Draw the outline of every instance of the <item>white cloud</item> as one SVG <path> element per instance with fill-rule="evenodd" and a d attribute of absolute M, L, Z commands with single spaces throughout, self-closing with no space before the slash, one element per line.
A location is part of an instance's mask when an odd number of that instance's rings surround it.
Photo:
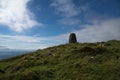
<path fill-rule="evenodd" d="M 53 0 L 53 3 L 50 5 L 53 6 L 56 10 L 56 11 L 62 15 L 62 16 L 67 17 L 71 17 L 76 16 L 80 13 L 76 6 L 73 4 L 72 0 Z"/>
<path fill-rule="evenodd" d="M 78 9 L 80 8 L 75 7 L 77 6 L 71 1 L 73 0 L 53 0 L 51 4 L 51 6 L 55 9 L 56 13 L 58 13 L 61 17 L 62 15 L 62 19 L 60 19 L 57 21 L 61 24 L 69 26 L 80 24 L 81 21 L 79 19 L 75 18 L 74 17 L 78 16 L 81 12 L 82 11 Z"/>
<path fill-rule="evenodd" d="M 30 2 L 30 0 L 0 0 L 0 24 L 8 26 L 9 28 L 13 30 L 18 32 L 22 32 L 23 30 L 31 28 L 39 24 L 41 23 L 39 23 L 33 19 L 34 16 L 32 12 L 29 11 L 27 7 L 28 2 Z"/>
<path fill-rule="evenodd" d="M 55 8 L 55 12 L 58 13 L 58 16 L 61 16 L 61 19 L 58 20 L 59 23 L 64 25 L 71 26 L 77 26 L 75 25 L 79 26 L 82 22 L 85 23 L 83 22 L 89 23 L 92 21 L 90 20 L 99 19 L 104 19 L 109 17 L 105 17 L 109 15 L 102 14 L 102 15 L 94 10 L 92 7 L 93 7 L 93 4 L 95 4 L 96 0 L 88 0 L 90 1 L 86 0 L 88 1 L 84 0 L 82 0 L 76 1 L 79 3 L 74 3 L 74 0 L 52 0 L 51 6 L 52 6 L 54 10 Z"/>
<path fill-rule="evenodd" d="M 120 39 L 120 34 L 119 36 L 120 29 L 120 25 L 119 21 L 120 23 L 120 18 L 118 19 L 113 19 L 104 21 L 104 19 L 102 22 L 91 25 L 87 25 L 86 28 L 85 28 L 82 30 L 76 31 L 77 34 L 79 38 L 78 40 L 81 42 L 92 42 L 101 41 L 105 41 L 113 39 Z"/>
<path fill-rule="evenodd" d="M 68 25 L 71 26 L 80 24 L 82 22 L 78 19 L 72 18 L 64 18 L 62 19 L 61 19 L 57 22 L 64 24 L 64 25 Z"/>
<path fill-rule="evenodd" d="M 111 19 L 100 21 L 102 20 L 98 21 L 100 20 L 93 22 L 93 24 L 89 25 L 83 25 L 83 29 L 78 30 L 74 31 L 71 31 L 75 33 L 76 33 L 78 41 L 79 42 L 90 42 L 105 41 L 114 39 L 119 40 L 120 40 L 120 18 L 115 18 L 117 19 Z M 64 34 L 56 37 L 56 39 L 62 40 L 67 42 L 68 41 L 69 33 L 68 34 Z"/>
<path fill-rule="evenodd" d="M 53 0 L 51 4 L 51 5 L 55 10 L 56 13 L 62 17 L 63 18 L 58 20 L 58 22 L 61 24 L 69 26 L 81 24 L 79 23 L 82 21 L 76 18 L 75 17 L 79 16 L 81 13 L 81 9 L 74 4 L 72 0 Z"/>
<path fill-rule="evenodd" d="M 56 45 L 60 43 L 60 40 L 55 40 L 55 38 L 53 37 L 37 37 L 31 36 L 17 35 L 8 35 L 0 34 L 0 46 L 7 46 L 8 48 L 17 49 L 41 49 L 52 46 Z"/>

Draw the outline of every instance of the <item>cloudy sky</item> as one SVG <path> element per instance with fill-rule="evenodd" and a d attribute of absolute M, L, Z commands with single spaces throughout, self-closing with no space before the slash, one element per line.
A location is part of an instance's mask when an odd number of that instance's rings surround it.
<path fill-rule="evenodd" d="M 105 41 L 113 39 L 120 40 L 120 0 L 0 0 L 0 46 L 7 46 L 8 48 L 19 49 L 39 49 L 60 44 L 68 43 L 68 39 L 69 35 L 71 32 L 75 32 L 77 36 L 79 42 L 88 42 Z"/>

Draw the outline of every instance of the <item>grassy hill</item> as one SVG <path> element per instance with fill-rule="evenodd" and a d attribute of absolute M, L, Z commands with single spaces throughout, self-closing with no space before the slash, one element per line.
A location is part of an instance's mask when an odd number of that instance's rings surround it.
<path fill-rule="evenodd" d="M 19 56 L 4 60 L 0 61 L 0 80 L 120 80 L 120 41 L 112 40 L 107 42 L 89 43 L 82 43 L 66 44 L 52 47 L 41 50 L 38 50 L 29 54 L 27 54 Z"/>

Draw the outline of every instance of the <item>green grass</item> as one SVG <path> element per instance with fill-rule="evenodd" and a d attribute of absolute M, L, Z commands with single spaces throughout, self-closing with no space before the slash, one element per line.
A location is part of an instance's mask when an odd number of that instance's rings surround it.
<path fill-rule="evenodd" d="M 107 42 L 89 43 L 80 43 L 68 44 L 60 45 L 52 47 L 47 48 L 42 50 L 38 50 L 34 52 L 11 58 L 3 60 L 0 61 L 0 80 L 107 80 L 119 80 L 120 78 L 120 41 L 114 40 L 112 40 Z"/>

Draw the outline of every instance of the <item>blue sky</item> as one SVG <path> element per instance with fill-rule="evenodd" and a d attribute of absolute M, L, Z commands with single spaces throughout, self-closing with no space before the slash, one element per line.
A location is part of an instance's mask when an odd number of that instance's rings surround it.
<path fill-rule="evenodd" d="M 120 0 L 0 0 L 0 46 L 5 46 L 9 48 L 16 49 L 38 49 L 45 48 L 51 46 L 68 43 L 68 39 L 69 35 L 71 32 L 75 32 L 77 36 L 78 42 L 90 42 L 105 41 L 109 40 L 114 39 L 120 40 L 120 34 L 119 36 L 120 30 Z"/>

